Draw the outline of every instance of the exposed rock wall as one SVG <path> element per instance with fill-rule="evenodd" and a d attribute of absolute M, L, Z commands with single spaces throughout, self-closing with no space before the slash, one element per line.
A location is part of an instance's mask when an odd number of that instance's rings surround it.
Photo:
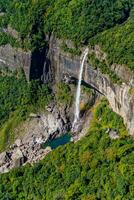
<path fill-rule="evenodd" d="M 71 126 L 68 110 L 67 106 L 60 107 L 55 105 L 56 104 L 52 104 L 47 107 L 46 108 L 46 112 L 44 113 L 37 113 L 39 114 L 32 113 L 30 114 L 29 119 L 22 124 L 22 127 L 18 127 L 19 129 L 18 131 L 23 133 L 21 136 L 20 134 L 18 139 L 17 137 L 15 141 L 5 152 L 0 153 L 0 173 L 5 173 L 12 169 L 16 167 L 19 167 L 26 164 L 27 163 L 35 163 L 42 159 L 51 151 L 51 147 L 45 147 L 43 149 L 42 144 L 44 143 L 48 140 L 54 139 L 56 137 L 66 133 L 70 130 Z M 17 129 L 16 127 L 15 134 L 16 136 L 17 134 Z"/>
<path fill-rule="evenodd" d="M 122 116 L 127 127 L 131 135 L 134 135 L 134 97 L 133 76 L 132 72 L 130 77 L 128 74 L 130 73 L 129 70 L 125 70 L 125 68 L 120 68 L 119 66 L 117 71 L 117 66 L 112 69 L 119 74 L 122 78 L 123 79 L 124 77 L 124 82 L 120 85 L 114 84 L 109 78 L 109 77 L 103 74 L 98 70 L 94 70 L 92 66 L 90 64 L 86 63 L 85 62 L 85 67 L 83 75 L 83 79 L 84 81 L 92 86 L 102 93 L 108 100 L 113 110 L 117 113 Z M 72 57 L 68 54 L 61 51 L 61 41 L 56 39 L 53 36 L 50 40 L 49 49 L 49 56 L 51 67 L 52 68 L 54 68 L 55 74 L 55 80 L 57 81 L 61 80 L 64 76 L 64 74 L 68 74 L 73 77 L 78 78 L 80 66 L 80 58 L 78 57 Z"/>
<path fill-rule="evenodd" d="M 98 71 L 94 70 L 93 70 L 91 66 L 87 65 L 86 68 L 84 76 L 84 80 L 96 88 L 103 94 L 105 95 L 109 102 L 113 110 L 117 113 L 122 116 L 127 127 L 131 135 L 134 135 L 134 92 L 132 88 L 132 86 L 130 86 L 124 83 L 122 83 L 122 85 L 113 84 L 109 79 Z"/>
<path fill-rule="evenodd" d="M 12 68 L 23 67 L 28 80 L 32 78 L 40 78 L 44 83 L 51 82 L 55 82 L 59 81 L 64 78 L 64 75 L 67 74 L 72 77 L 78 78 L 80 65 L 80 57 L 76 56 L 72 56 L 68 53 L 63 52 L 61 49 L 62 41 L 58 40 L 54 37 L 50 37 L 52 38 L 48 38 L 48 42 L 49 46 L 44 51 L 44 56 L 42 59 L 42 52 L 38 54 L 31 54 L 31 52 L 24 52 L 20 49 L 15 49 L 8 45 L 0 47 L 0 65 L 10 66 Z M 105 95 L 114 111 L 123 117 L 125 123 L 131 135 L 134 135 L 134 79 L 134 75 L 123 64 L 123 66 L 115 64 L 112 65 L 111 68 L 123 81 L 122 85 L 113 84 L 109 77 L 103 74 L 98 70 L 94 70 L 90 64 L 86 63 L 85 62 L 85 66 L 83 76 L 83 80 L 88 84 L 89 84 Z M 98 46 L 94 50 L 98 58 L 102 57 L 103 60 L 106 60 L 106 55 L 100 50 Z M 69 47 L 73 44 L 69 43 Z M 41 61 L 39 65 L 38 64 L 39 60 Z M 35 59 L 37 55 L 38 58 L 39 59 Z"/>
<path fill-rule="evenodd" d="M 31 60 L 31 52 L 29 51 L 30 52 L 25 52 L 21 49 L 17 48 L 13 48 L 12 46 L 8 44 L 9 45 L 1 46 L 0 47 L 0 66 L 5 67 L 6 67 L 12 70 L 15 69 L 19 68 L 20 67 L 24 69 L 27 79 L 28 81 L 29 79 L 30 72 Z"/>

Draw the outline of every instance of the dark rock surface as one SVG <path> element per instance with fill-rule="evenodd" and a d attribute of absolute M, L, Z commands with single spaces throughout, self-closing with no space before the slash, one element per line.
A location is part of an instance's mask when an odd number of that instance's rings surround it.
<path fill-rule="evenodd" d="M 47 38 L 48 45 L 44 51 L 44 56 L 43 52 L 39 52 L 35 53 L 35 55 L 30 52 L 24 52 L 20 49 L 14 49 L 9 45 L 4 46 L 0 47 L 0 64 L 5 65 L 15 68 L 22 66 L 24 69 L 28 80 L 32 78 L 37 78 L 41 79 L 45 83 L 54 83 L 59 81 L 63 79 L 67 75 L 73 77 L 77 79 L 79 74 L 80 64 L 80 57 L 76 56 L 73 56 L 68 53 L 66 53 L 61 50 L 62 40 L 59 40 L 52 36 Z M 122 116 L 130 134 L 134 136 L 134 78 L 134 74 L 123 65 L 112 64 L 111 68 L 112 70 L 119 75 L 119 77 L 123 80 L 122 84 L 118 85 L 113 83 L 108 76 L 101 73 L 98 69 L 94 69 L 89 63 L 85 63 L 83 77 L 83 81 L 91 86 L 104 95 L 108 100 L 113 110 L 117 113 Z M 97 57 L 102 60 L 106 60 L 106 54 L 102 52 L 97 45 L 93 50 L 90 50 L 95 52 Z M 69 46 L 72 47 L 72 43 L 69 43 Z M 38 66 L 39 59 L 41 61 Z"/>
<path fill-rule="evenodd" d="M 31 52 L 29 51 L 30 52 L 25 52 L 21 49 L 17 48 L 14 48 L 10 45 L 6 45 L 4 46 L 0 46 L 0 66 L 9 68 L 9 69 L 13 70 L 21 67 L 22 68 L 24 69 L 27 79 L 28 81 L 29 79 L 30 72 L 31 58 Z"/>
<path fill-rule="evenodd" d="M 118 70 L 118 73 L 123 80 L 124 77 L 124 80 L 122 84 L 118 85 L 119 84 L 114 84 L 107 75 L 102 74 L 98 69 L 93 69 L 93 68 L 90 64 L 86 63 L 85 62 L 83 77 L 83 81 L 91 86 L 104 95 L 108 100 L 113 110 L 117 113 L 122 116 L 130 134 L 134 136 L 134 81 L 134 75 L 131 71 L 131 76 L 130 74 L 130 70 L 126 70 L 117 65 L 112 66 L 115 71 L 115 74 Z M 49 58 L 51 62 L 51 68 L 54 68 L 55 75 L 55 79 L 53 80 L 57 81 L 61 80 L 64 76 L 64 74 L 67 74 L 72 77 L 78 78 L 80 66 L 80 58 L 76 56 L 76 57 L 71 58 L 73 57 L 67 53 L 62 52 L 60 47 L 62 43 L 62 41 L 61 40 L 57 40 L 55 37 L 51 37 L 50 41 L 49 50 Z M 101 52 L 99 54 L 99 50 L 97 47 L 96 53 L 99 59 L 102 55 L 102 59 L 106 59 L 106 55 Z"/>

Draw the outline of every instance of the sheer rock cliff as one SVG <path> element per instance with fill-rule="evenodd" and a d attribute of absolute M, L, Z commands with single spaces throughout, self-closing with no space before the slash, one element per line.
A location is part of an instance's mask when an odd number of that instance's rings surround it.
<path fill-rule="evenodd" d="M 40 71 L 35 77 L 40 79 L 45 83 L 49 82 L 54 83 L 59 81 L 63 79 L 66 75 L 77 79 L 79 74 L 80 62 L 80 56 L 72 56 L 71 54 L 63 52 L 63 50 L 61 50 L 62 40 L 59 40 L 54 37 L 50 37 L 47 41 L 48 45 L 46 50 L 40 54 L 36 54 L 34 55 L 30 52 L 24 52 L 20 49 L 15 49 L 8 45 L 0 47 L 0 63 L 4 66 L 9 66 L 12 68 L 23 67 L 27 78 L 29 80 L 34 77 L 34 73 Z M 83 81 L 88 84 L 94 88 L 107 98 L 113 110 L 117 113 L 123 117 L 125 125 L 126 125 L 130 134 L 134 136 L 134 77 L 133 73 L 128 70 L 123 64 L 123 66 L 115 64 L 112 65 L 111 68 L 122 80 L 122 84 L 116 84 L 112 82 L 110 78 L 106 75 L 101 73 L 99 69 L 94 69 L 90 63 L 86 62 L 85 64 L 83 76 Z M 101 58 L 105 59 L 106 58 L 105 54 L 101 53 L 98 49 L 95 49 L 96 55 Z M 33 65 L 33 62 L 37 56 L 41 61 L 40 65 L 36 64 Z M 43 58 L 40 57 L 43 55 Z"/>

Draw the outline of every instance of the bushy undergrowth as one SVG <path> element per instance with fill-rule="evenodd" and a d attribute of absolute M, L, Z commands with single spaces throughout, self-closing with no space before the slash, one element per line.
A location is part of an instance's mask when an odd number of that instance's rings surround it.
<path fill-rule="evenodd" d="M 59 199 L 66 200 L 90 200 L 88 199 L 97 200 L 103 199 L 112 200 L 129 200 L 134 198 L 134 181 L 133 177 L 134 169 L 134 145 L 133 140 L 126 136 L 126 131 L 121 118 L 111 111 L 106 101 L 101 101 L 93 111 L 93 120 L 90 128 L 86 136 L 76 144 L 70 143 L 64 146 L 58 148 L 50 153 L 44 160 L 33 166 L 26 166 L 22 168 L 16 169 L 7 174 L 0 176 L 0 200 L 8 199 L 12 200 L 19 199 L 27 199 L 31 200 L 35 199 L 42 200 L 55 200 Z M 113 128 L 118 130 L 121 139 L 111 140 L 107 132 L 107 128 Z"/>
<path fill-rule="evenodd" d="M 104 50 L 107 54 L 107 59 L 110 65 L 114 64 L 112 63 L 123 64 L 127 66 L 133 71 L 134 71 L 134 58 L 133 56 L 134 52 L 133 48 L 134 44 L 134 12 L 133 12 L 127 22 L 119 26 L 117 26 L 112 29 L 105 31 L 101 34 L 97 35 L 91 42 L 92 45 L 99 44 L 99 45 L 103 51 Z"/>
<path fill-rule="evenodd" d="M 81 51 L 78 46 L 71 48 L 69 48 L 66 44 L 62 44 L 61 47 L 61 49 L 65 52 L 69 53 L 74 56 L 80 56 L 81 55 Z"/>
<path fill-rule="evenodd" d="M 92 44 L 99 44 L 102 48 L 108 55 L 108 60 L 109 64 L 117 63 L 118 64 L 125 64 L 132 70 L 134 70 L 133 50 L 134 42 L 134 38 L 133 34 L 134 30 L 134 4 L 133 0 L 102 0 L 92 1 L 88 2 L 87 0 L 70 0 L 72 1 L 64 0 L 56 0 L 58 1 L 50 0 L 45 1 L 43 0 L 36 1 L 30 0 L 25 0 L 21 1 L 17 0 L 5 0 L 7 1 L 0 0 L 0 4 L 1 12 L 4 12 L 4 15 L 0 16 L 0 27 L 4 28 L 9 25 L 14 29 L 18 31 L 20 38 L 19 42 L 14 38 L 6 34 L 0 34 L 0 45 L 4 44 L 9 43 L 13 46 L 18 46 L 23 48 L 27 51 L 29 49 L 33 51 L 36 49 L 42 49 L 45 45 L 45 35 L 49 35 L 53 34 L 59 38 L 66 39 L 73 41 L 76 47 L 86 45 L 90 42 Z M 66 44 L 61 47 L 65 51 L 70 53 L 73 55 L 79 55 L 80 53 L 79 48 L 69 48 Z M 113 79 L 116 79 L 115 75 Z"/>
<path fill-rule="evenodd" d="M 6 21 L 9 24 L 20 33 L 20 37 L 22 41 L 23 47 L 34 49 L 36 44 L 38 46 L 43 46 L 43 33 L 49 34 L 54 33 L 58 37 L 72 40 L 76 43 L 83 44 L 87 43 L 91 37 L 95 36 L 96 34 L 112 27 L 118 24 L 122 24 L 129 16 L 133 7 L 133 0 L 99 0 L 95 1 L 79 0 L 80 1 L 74 0 L 69 1 L 67 0 L 56 0 L 58 1 L 50 0 L 45 1 L 43 0 L 34 1 L 32 0 L 25 0 L 21 1 L 17 0 L 7 0 L 3 4 L 2 0 L 0 2 L 1 11 L 6 13 L 4 17 Z"/>
<path fill-rule="evenodd" d="M 100 60 L 96 58 L 95 54 L 90 54 L 89 57 L 88 62 L 89 60 L 89 62 L 92 66 L 92 67 L 96 69 L 98 68 L 101 72 L 103 74 L 104 74 L 108 75 L 112 82 L 115 83 L 121 84 L 122 82 L 122 81 L 115 72 L 111 70 L 109 65 L 107 65 L 105 61 L 100 61 Z"/>
<path fill-rule="evenodd" d="M 26 119 L 29 113 L 29 112 L 38 110 L 39 109 L 45 109 L 45 107 L 52 99 L 51 91 L 47 85 L 42 85 L 37 81 L 32 81 L 28 83 L 26 80 L 24 75 L 22 71 L 17 71 L 13 73 L 8 73 L 8 72 L 3 75 L 1 73 L 0 78 L 0 130 L 0 150 L 1 150 L 5 147 L 8 142 L 10 143 L 14 137 L 13 132 L 14 128 L 22 121 Z"/>
<path fill-rule="evenodd" d="M 6 33 L 0 33 L 0 46 L 3 45 L 9 44 L 14 47 L 20 47 L 20 45 L 18 41 L 13 37 L 10 35 Z"/>
<path fill-rule="evenodd" d="M 63 82 L 59 82 L 56 86 L 55 96 L 56 98 L 57 103 L 66 105 L 70 105 L 72 102 L 73 97 L 71 93 L 71 89 L 70 89 L 69 85 Z"/>

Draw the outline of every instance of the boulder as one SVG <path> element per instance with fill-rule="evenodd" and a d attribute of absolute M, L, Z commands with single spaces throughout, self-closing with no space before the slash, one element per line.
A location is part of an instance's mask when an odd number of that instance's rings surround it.
<path fill-rule="evenodd" d="M 6 164 L 0 167 L 0 173 L 5 173 L 9 172 L 10 168 L 9 170 L 9 164 Z"/>
<path fill-rule="evenodd" d="M 21 139 L 17 139 L 14 144 L 18 147 L 19 147 L 23 144 L 22 143 Z"/>
<path fill-rule="evenodd" d="M 8 153 L 6 152 L 2 152 L 0 155 L 0 166 L 4 165 L 5 163 L 10 162 L 10 157 Z"/>
<path fill-rule="evenodd" d="M 0 155 L 0 166 L 4 164 L 6 161 L 6 152 L 2 152 Z"/>
<path fill-rule="evenodd" d="M 26 159 L 23 154 L 21 150 L 18 148 L 17 147 L 16 151 L 13 152 L 12 158 L 13 166 L 15 167 L 19 167 L 23 165 L 26 161 Z"/>
<path fill-rule="evenodd" d="M 119 137 L 118 132 L 115 130 L 111 130 L 109 133 L 109 137 L 112 139 L 118 139 Z"/>

